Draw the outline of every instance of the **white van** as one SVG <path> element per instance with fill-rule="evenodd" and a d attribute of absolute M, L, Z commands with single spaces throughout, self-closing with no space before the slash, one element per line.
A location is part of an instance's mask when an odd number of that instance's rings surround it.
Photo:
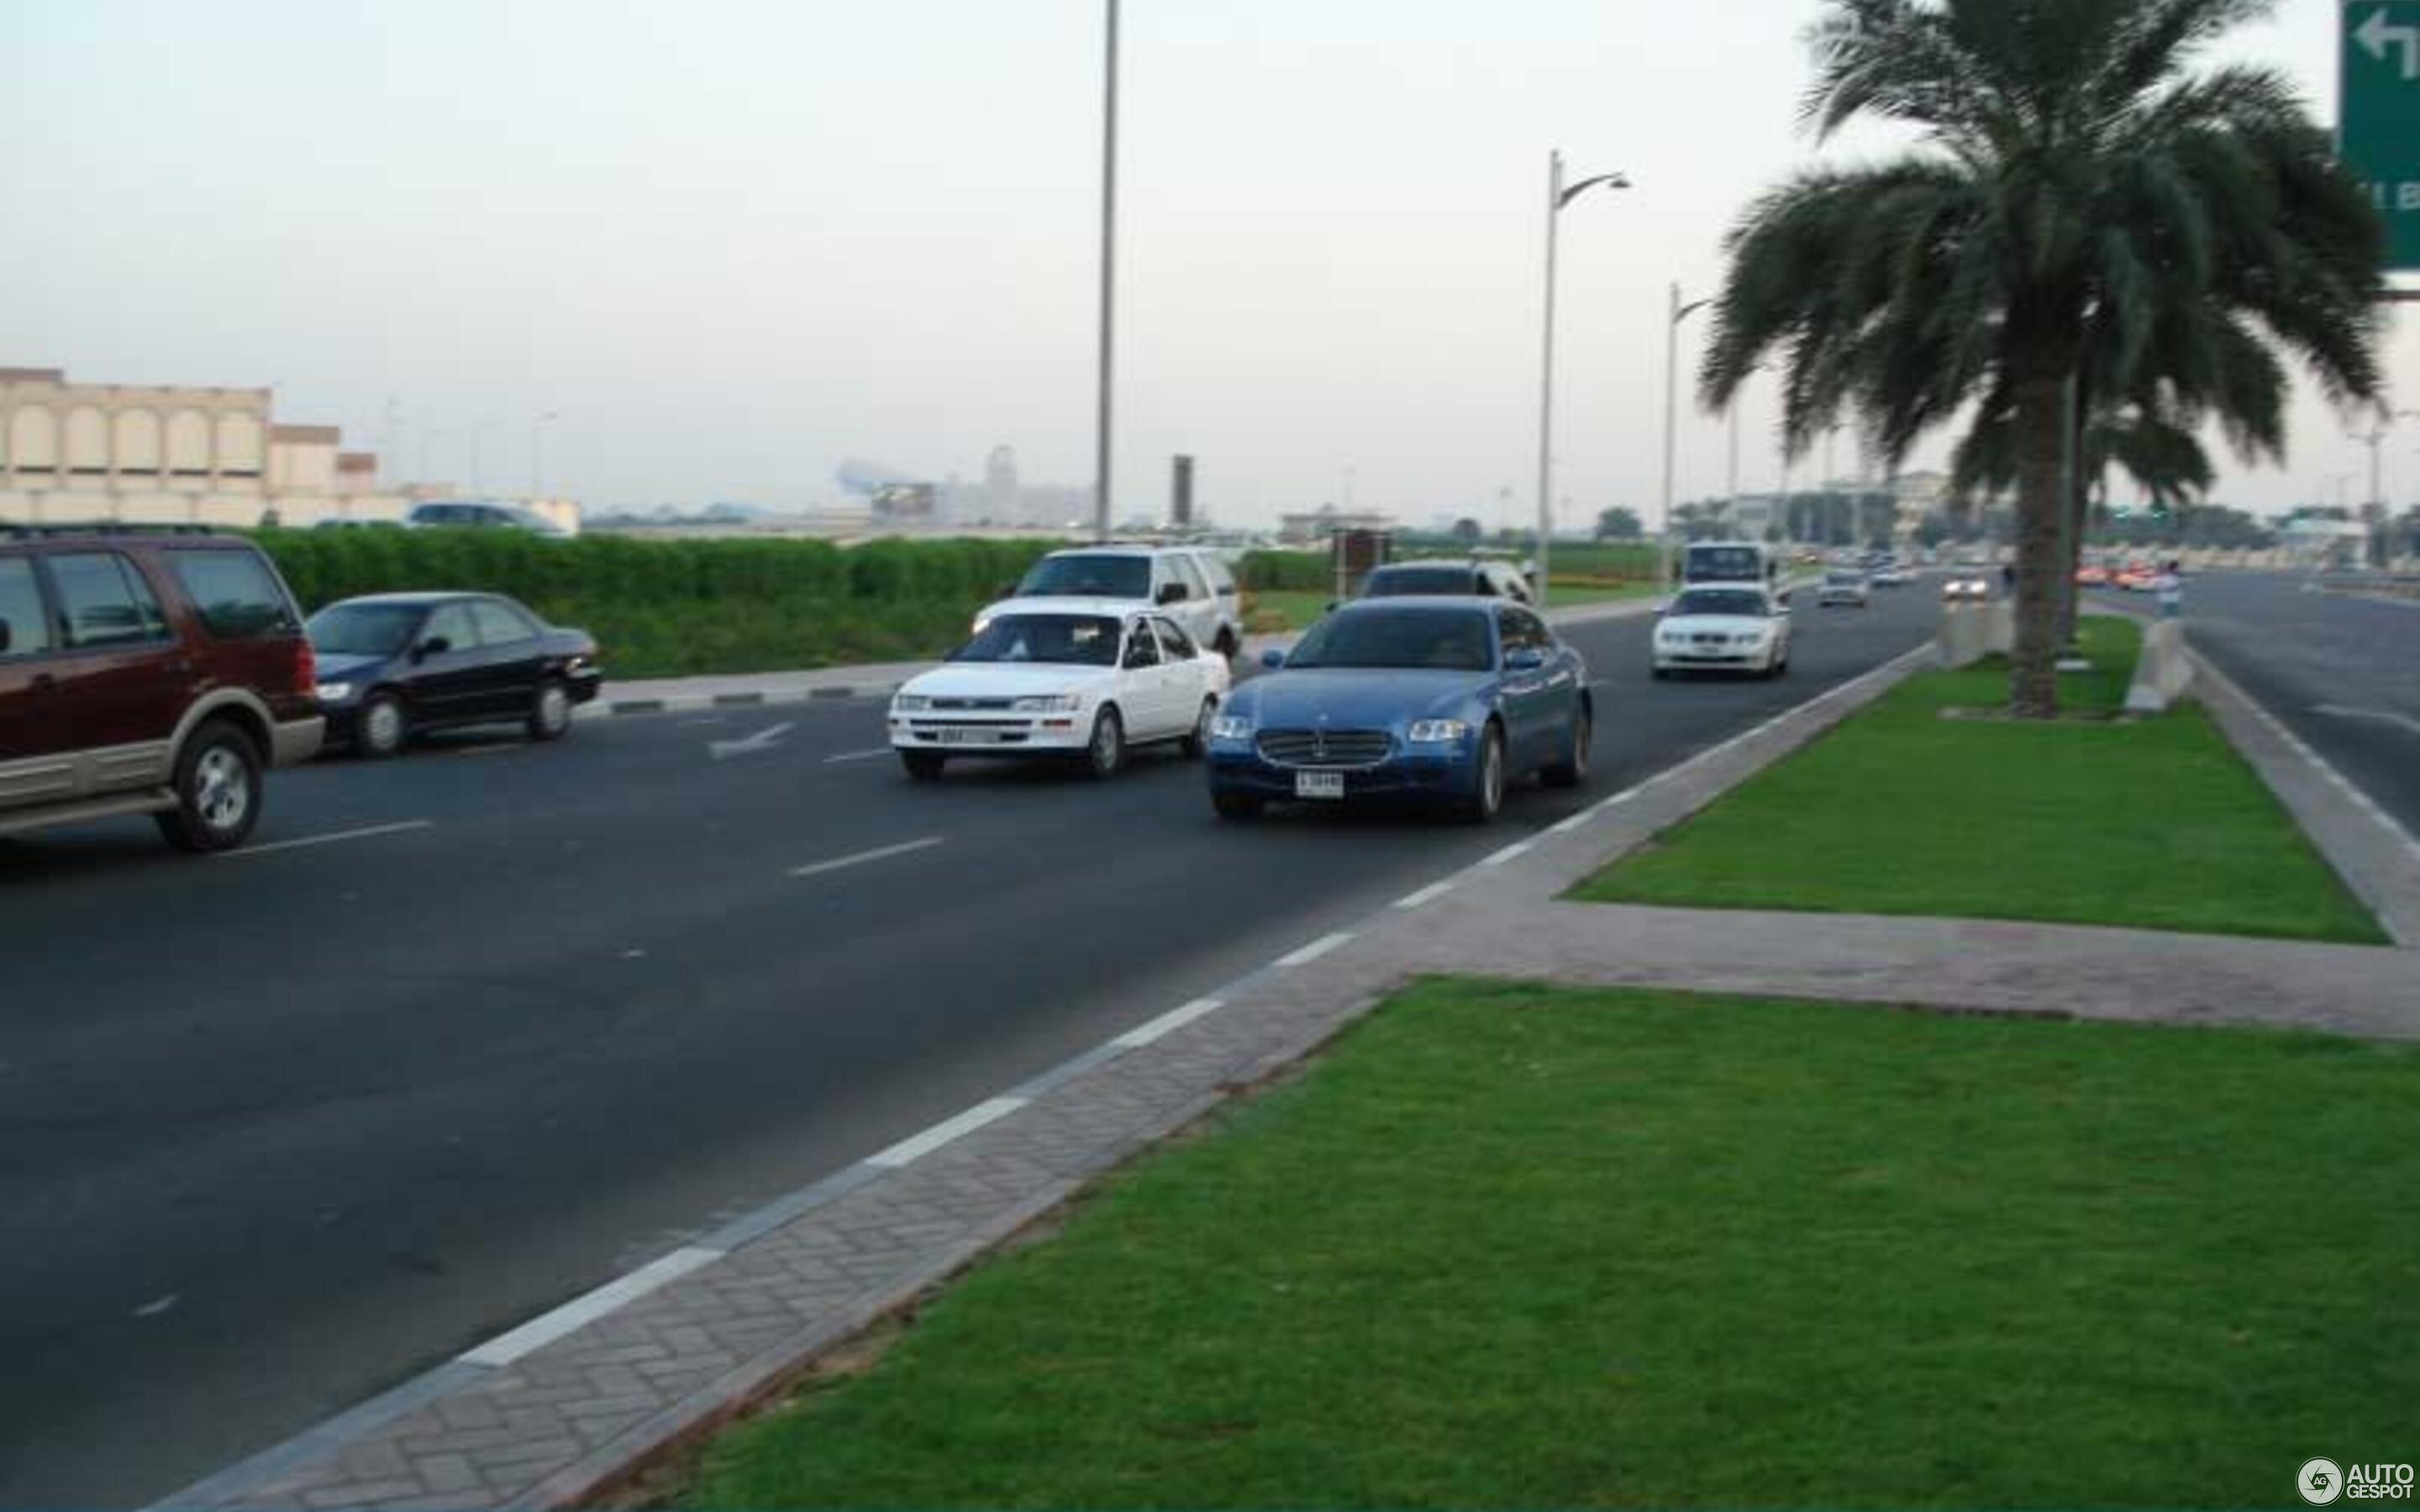
<path fill-rule="evenodd" d="M 1778 561 L 1765 545 L 1747 541 L 1695 542 L 1686 546 L 1682 580 L 1688 585 L 1729 583 L 1751 584 L 1771 589 L 1778 582 Z"/>

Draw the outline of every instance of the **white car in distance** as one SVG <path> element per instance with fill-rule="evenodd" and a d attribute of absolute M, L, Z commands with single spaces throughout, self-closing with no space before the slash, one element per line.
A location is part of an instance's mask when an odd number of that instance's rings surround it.
<path fill-rule="evenodd" d="M 1750 584 L 1704 585 L 1688 587 L 1668 605 L 1652 633 L 1652 671 L 1657 680 L 1692 671 L 1745 671 L 1770 678 L 1787 671 L 1791 656 L 1792 623 L 1787 601 L 1775 591 Z"/>
<path fill-rule="evenodd" d="M 1173 741 L 1189 756 L 1199 756 L 1210 723 L 1232 686 L 1227 659 L 1200 646 L 1171 617 L 1117 602 L 1075 600 L 1002 608 L 941 667 L 911 680 L 895 693 L 889 713 L 890 739 L 911 779 L 936 780 L 953 757 L 1077 759 L 1094 778 L 1108 778 L 1123 768 L 1133 748 Z"/>

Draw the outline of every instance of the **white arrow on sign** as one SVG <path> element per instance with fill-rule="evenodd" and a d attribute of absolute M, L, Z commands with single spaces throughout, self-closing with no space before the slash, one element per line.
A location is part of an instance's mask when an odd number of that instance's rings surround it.
<path fill-rule="evenodd" d="M 2402 75 L 2408 81 L 2420 81 L 2420 26 L 2403 26 L 2389 24 L 2387 9 L 2381 8 L 2356 31 L 2355 38 L 2373 57 L 2381 62 L 2387 61 L 2390 48 L 2400 47 L 2402 54 Z"/>
<path fill-rule="evenodd" d="M 718 763 L 731 757 L 756 754 L 770 750 L 794 726 L 789 723 L 780 723 L 760 731 L 743 739 L 736 741 L 719 741 L 710 743 L 709 749 L 712 759 Z"/>

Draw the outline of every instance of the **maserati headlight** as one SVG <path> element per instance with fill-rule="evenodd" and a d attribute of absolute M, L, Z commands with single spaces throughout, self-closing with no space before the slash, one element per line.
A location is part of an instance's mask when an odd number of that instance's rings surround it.
<path fill-rule="evenodd" d="M 318 700 L 324 702 L 338 703 L 349 702 L 355 691 L 354 685 L 347 682 L 323 682 L 318 684 L 315 691 Z"/>
<path fill-rule="evenodd" d="M 1023 697 L 1017 698 L 1012 705 L 1013 711 L 1022 713 L 1073 713 L 1080 707 L 1081 700 L 1078 694 L 1054 694 Z"/>
<path fill-rule="evenodd" d="M 1407 733 L 1409 741 L 1415 744 L 1436 744 L 1457 742 L 1466 738 L 1470 728 L 1465 720 L 1450 719 L 1424 719 L 1413 722 Z"/>
<path fill-rule="evenodd" d="M 1219 740 L 1239 741 L 1250 738 L 1254 731 L 1253 723 L 1249 717 L 1220 714 L 1213 718 L 1210 729 L 1212 738 Z"/>

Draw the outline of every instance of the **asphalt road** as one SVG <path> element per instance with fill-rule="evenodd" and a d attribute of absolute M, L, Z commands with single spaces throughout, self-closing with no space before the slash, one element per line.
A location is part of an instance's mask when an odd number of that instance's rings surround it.
<path fill-rule="evenodd" d="M 1492 829 L 1404 816 L 1280 813 L 1248 827 L 1215 821 L 1196 765 L 1156 756 L 1106 786 L 1050 772 L 970 766 L 930 789 L 903 780 L 872 703 L 601 721 L 553 748 L 453 739 L 384 764 L 336 762 L 278 776 L 254 851 L 205 861 L 171 856 L 139 821 L 0 841 L 0 1505 L 125 1505 L 155 1497 L 271 1443 L 715 1226 L 991 1095 L 1920 642 L 1938 618 L 1933 590 L 1919 585 L 1862 611 L 1800 609 L 1794 673 L 1781 682 L 1651 683 L 1641 618 L 1571 629 L 1599 683 L 1594 779 L 1581 794 L 1518 793 Z M 803 877 L 796 870 L 922 841 L 938 843 Z M 779 727 L 756 750 L 717 758 L 710 748 Z"/>
<path fill-rule="evenodd" d="M 2413 834 L 2420 834 L 2420 606 L 2302 590 L 2304 579 L 2285 575 L 2242 572 L 2196 575 L 2187 584 L 2184 610 L 2191 643 Z"/>

